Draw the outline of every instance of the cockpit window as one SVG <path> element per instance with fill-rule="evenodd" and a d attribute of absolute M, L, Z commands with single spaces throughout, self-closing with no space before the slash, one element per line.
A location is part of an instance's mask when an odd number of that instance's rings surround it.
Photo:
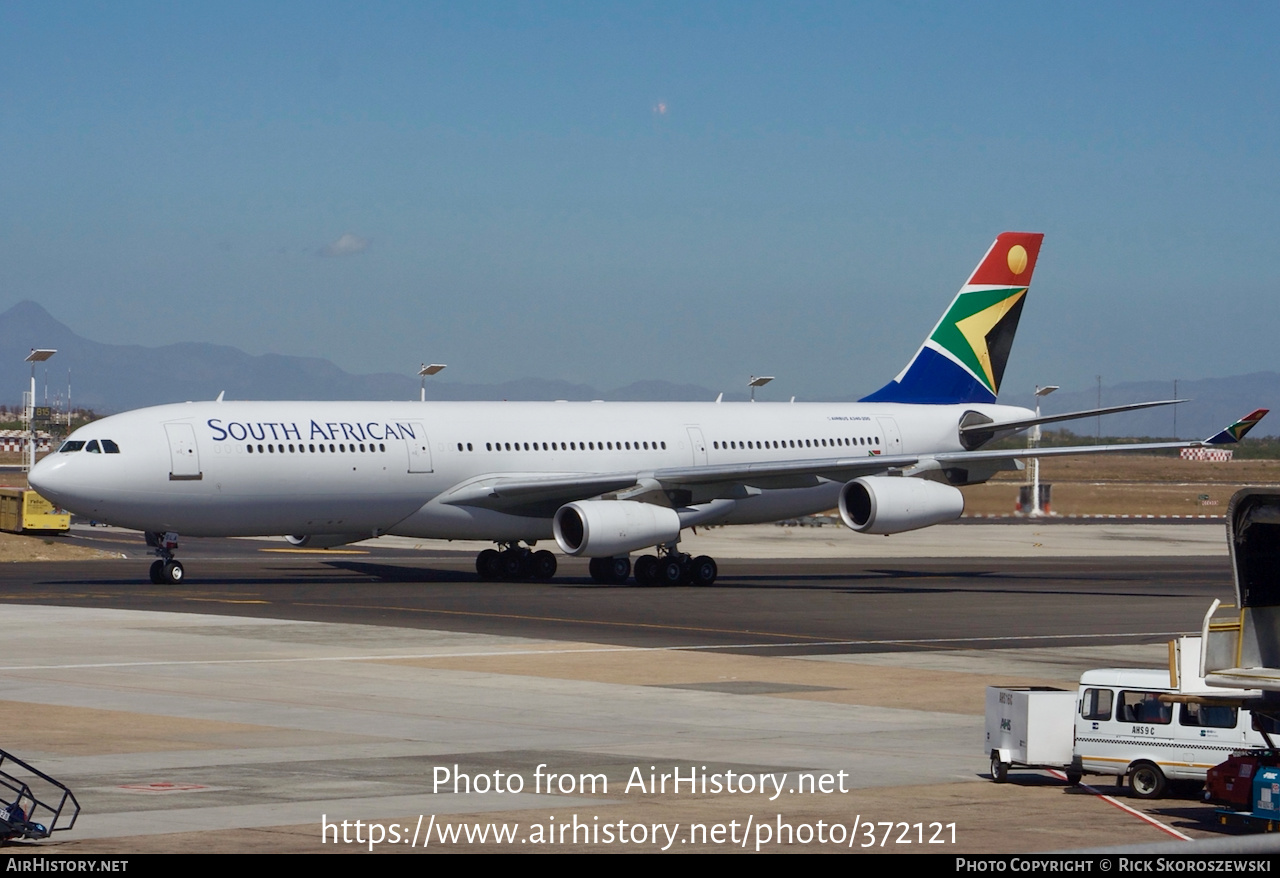
<path fill-rule="evenodd" d="M 58 453 L 67 453 L 79 451 L 84 447 L 85 443 L 84 441 L 73 441 L 69 440 L 64 442 L 58 450 Z"/>
<path fill-rule="evenodd" d="M 101 442 L 102 448 L 105 453 L 112 454 L 120 453 L 119 446 L 113 440 L 103 439 Z"/>
<path fill-rule="evenodd" d="M 101 453 L 101 451 L 98 440 L 90 440 L 84 450 L 89 453 Z"/>

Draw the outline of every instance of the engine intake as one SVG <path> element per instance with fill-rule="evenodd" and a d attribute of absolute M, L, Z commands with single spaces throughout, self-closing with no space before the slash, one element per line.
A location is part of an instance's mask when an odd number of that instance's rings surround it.
<path fill-rule="evenodd" d="M 841 490 L 838 506 L 842 521 L 854 531 L 872 534 L 892 534 L 921 528 L 957 519 L 964 511 L 964 497 L 958 489 L 936 482 L 918 478 L 873 476 L 851 480 Z"/>
<path fill-rule="evenodd" d="M 556 512 L 553 523 L 554 536 L 559 547 L 570 556 L 610 557 L 677 540 L 681 529 L 678 514 L 671 508 L 629 500 L 588 500 L 569 503 Z"/>

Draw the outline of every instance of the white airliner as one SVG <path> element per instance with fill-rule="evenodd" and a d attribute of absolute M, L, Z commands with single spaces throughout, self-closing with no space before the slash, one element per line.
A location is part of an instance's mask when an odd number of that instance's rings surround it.
<path fill-rule="evenodd" d="M 329 547 L 388 534 L 424 538 L 493 540 L 499 545 L 476 558 L 481 577 L 551 579 L 557 568 L 555 554 L 522 547 L 553 538 L 565 554 L 589 557 L 596 581 L 624 582 L 631 573 L 630 553 L 657 547 L 634 564 L 639 584 L 711 584 L 718 574 L 714 559 L 679 552 L 680 533 L 690 526 L 766 522 L 838 508 L 845 525 L 864 534 L 890 534 L 957 519 L 965 505 L 957 486 L 982 482 L 1024 457 L 1158 449 L 1237 441 L 1265 412 L 1260 410 L 1204 442 L 983 451 L 987 443 L 1040 424 L 1160 404 L 1164 401 L 1042 417 L 1025 408 L 996 405 L 996 397 L 1043 235 L 1004 232 L 993 245 L 906 368 L 883 388 L 857 403 L 282 402 L 223 400 L 159 406 L 116 415 L 85 425 L 31 470 L 29 483 L 52 502 L 82 516 L 145 532 L 158 557 L 151 567 L 152 582 L 178 583 L 185 574 L 174 554 L 179 533 L 196 536 L 289 535 L 294 544 Z"/>

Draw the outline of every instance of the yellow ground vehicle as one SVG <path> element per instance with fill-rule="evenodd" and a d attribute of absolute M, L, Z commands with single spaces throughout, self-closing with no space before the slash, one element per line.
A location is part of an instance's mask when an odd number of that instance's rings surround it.
<path fill-rule="evenodd" d="M 70 522 L 70 515 L 54 505 L 32 489 L 8 488 L 0 488 L 0 530 L 17 533 L 32 532 L 61 532 L 69 530 Z"/>

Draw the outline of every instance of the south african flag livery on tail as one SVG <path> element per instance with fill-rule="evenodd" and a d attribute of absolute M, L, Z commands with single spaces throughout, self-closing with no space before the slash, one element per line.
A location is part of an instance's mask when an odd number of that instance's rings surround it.
<path fill-rule="evenodd" d="M 1268 413 L 1268 409 L 1258 409 L 1206 440 L 1203 444 L 1210 445 L 1232 444 L 1239 441 Z"/>
<path fill-rule="evenodd" d="M 906 368 L 892 381 L 861 401 L 927 404 L 995 403 L 1043 237 L 1040 233 L 1005 232 L 999 236 Z"/>

